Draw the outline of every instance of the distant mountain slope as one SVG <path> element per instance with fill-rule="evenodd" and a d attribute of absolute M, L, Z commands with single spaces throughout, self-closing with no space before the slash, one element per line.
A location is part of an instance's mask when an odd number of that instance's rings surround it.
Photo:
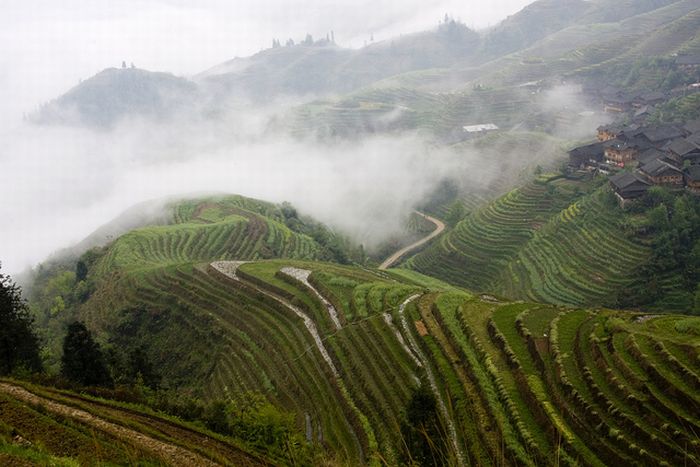
<path fill-rule="evenodd" d="M 507 18 L 498 25 L 487 32 L 482 47 L 482 52 L 485 57 L 495 57 L 510 53 L 525 48 L 552 33 L 560 30 L 577 22 L 586 13 L 592 8 L 591 3 L 584 0 L 539 0 L 527 6 L 517 13 Z"/>
<path fill-rule="evenodd" d="M 271 48 L 247 58 L 238 58 L 209 69 L 194 78 L 197 84 L 171 75 L 131 69 L 108 69 L 87 80 L 43 108 L 33 119 L 42 122 L 67 122 L 106 127 L 127 116 L 162 118 L 193 102 L 212 115 L 225 108 L 231 97 L 268 101 L 281 96 L 324 97 L 348 94 L 370 86 L 451 92 L 483 83 L 498 87 L 511 86 L 572 73 L 613 60 L 646 54 L 669 54 L 679 51 L 691 51 L 697 48 L 698 37 L 692 33 L 698 21 L 694 14 L 699 7 L 694 0 L 647 0 L 642 2 L 601 0 L 594 2 L 579 0 L 538 0 L 492 29 L 479 34 L 450 19 L 431 31 L 410 34 L 376 43 L 355 50 L 339 47 L 328 40 L 308 41 L 291 46 Z"/>
<path fill-rule="evenodd" d="M 249 95 L 259 98 L 281 95 L 321 95 L 349 92 L 387 77 L 414 70 L 450 66 L 454 63 L 464 61 L 474 54 L 479 43 L 479 35 L 461 24 L 449 20 L 433 31 L 412 34 L 366 46 L 358 50 L 345 49 L 325 41 L 315 44 L 305 44 L 269 49 L 248 58 L 236 59 L 218 66 L 198 76 L 199 80 L 206 84 L 213 85 L 219 92 Z"/>
<path fill-rule="evenodd" d="M 109 68 L 84 81 L 60 97 L 44 106 L 32 119 L 39 123 L 79 124 L 95 127 L 108 127 L 127 117 L 145 117 L 159 119 L 166 118 L 182 107 L 195 101 L 197 97 L 197 89 L 196 84 L 168 73 L 160 73 L 132 68 Z"/>

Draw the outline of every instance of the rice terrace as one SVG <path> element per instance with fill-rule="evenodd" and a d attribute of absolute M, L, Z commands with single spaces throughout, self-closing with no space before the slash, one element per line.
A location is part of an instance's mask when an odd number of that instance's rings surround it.
<path fill-rule="evenodd" d="M 16 66 L 0 65 L 9 90 L 6 128 L 0 130 L 0 194 L 0 261 L 0 464 L 11 466 L 137 465 L 142 466 L 700 466 L 700 4 L 695 0 L 500 0 L 488 8 L 475 2 L 438 1 L 432 6 L 408 0 L 400 15 L 390 1 L 380 0 L 372 8 L 346 1 L 250 2 L 117 2 L 109 8 L 79 0 L 50 5 L 8 5 L 1 45 Z M 114 49 L 167 72 L 148 71 L 124 59 L 94 75 Z M 66 63 L 59 68 L 43 62 L 51 54 Z"/>

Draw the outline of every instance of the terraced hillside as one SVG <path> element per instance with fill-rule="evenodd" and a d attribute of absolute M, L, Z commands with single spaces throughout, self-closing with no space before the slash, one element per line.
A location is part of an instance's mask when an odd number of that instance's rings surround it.
<path fill-rule="evenodd" d="M 324 136 L 347 136 L 384 131 L 423 130 L 443 138 L 465 125 L 488 122 L 494 122 L 503 128 L 511 129 L 552 104 L 539 100 L 538 91 L 530 92 L 525 85 L 552 83 L 555 76 L 562 76 L 569 82 L 596 76 L 601 89 L 606 83 L 598 74 L 612 66 L 631 68 L 639 58 L 660 57 L 672 59 L 679 53 L 692 54 L 700 50 L 700 10 L 695 0 L 653 2 L 644 5 L 614 2 L 537 2 L 508 20 L 485 36 L 483 51 L 504 47 L 513 51 L 509 54 L 484 54 L 483 59 L 455 63 L 450 67 L 416 70 L 396 75 L 368 84 L 341 99 L 318 101 L 300 107 L 291 124 L 293 131 L 302 134 L 312 131 Z M 569 14 L 590 8 L 590 13 L 572 21 Z M 533 36 L 531 41 L 516 40 L 517 47 L 511 47 L 510 43 L 521 34 Z M 552 16 L 546 27 L 533 28 L 531 24 L 545 22 Z M 543 34 L 551 26 L 549 33 Z"/>
<path fill-rule="evenodd" d="M 516 88 L 481 90 L 477 92 L 439 94 L 414 89 L 410 84 L 387 87 L 380 84 L 364 89 L 335 102 L 321 101 L 302 106 L 296 111 L 291 127 L 293 132 L 302 135 L 312 130 L 323 136 L 348 136 L 358 134 L 415 130 L 430 132 L 443 138 L 465 125 L 493 122 L 502 128 L 510 128 L 521 121 L 536 108 L 532 98 L 525 90 Z"/>
<path fill-rule="evenodd" d="M 638 268 L 649 259 L 650 250 L 643 241 L 625 230 L 624 215 L 611 201 L 607 187 L 595 189 L 595 182 L 542 178 L 513 191 L 472 213 L 433 245 L 407 262 L 407 267 L 473 290 L 489 291 L 511 298 L 570 305 L 613 304 L 617 292 L 634 281 Z"/>
<path fill-rule="evenodd" d="M 96 267 L 100 272 L 123 268 L 158 266 L 187 262 L 220 259 L 252 259 L 278 257 L 292 257 L 306 259 L 317 259 L 321 257 L 321 246 L 309 236 L 293 231 L 284 224 L 284 216 L 277 206 L 241 197 L 227 197 L 197 200 L 179 203 L 173 207 L 173 224 L 141 228 L 122 236 L 112 245 Z"/>
<path fill-rule="evenodd" d="M 135 294 L 144 297 L 143 307 L 158 309 L 157 296 L 171 295 L 190 307 L 177 318 L 190 320 L 187 328 L 201 330 L 204 343 L 218 342 L 218 353 L 208 374 L 199 381 L 209 397 L 249 390 L 260 391 L 273 402 L 298 413 L 298 423 L 311 439 L 353 463 L 383 459 L 392 465 L 402 458 L 401 419 L 413 387 L 421 383 L 432 388 L 447 442 L 445 462 L 487 465 L 496 463 L 538 465 L 559 461 L 592 465 L 648 463 L 692 461 L 698 457 L 698 438 L 692 434 L 700 415 L 697 397 L 698 319 L 675 316 L 657 318 L 612 311 L 577 311 L 543 305 L 498 303 L 445 287 L 421 276 L 389 273 L 383 277 L 373 272 L 318 263 L 302 263 L 285 260 L 247 263 L 222 262 L 190 270 L 178 269 L 161 275 L 153 285 Z M 207 313 L 214 322 L 200 321 Z M 207 337 L 207 327 L 216 330 Z"/>
<path fill-rule="evenodd" d="M 4 465 L 22 466 L 31 465 L 71 466 L 78 465 L 209 465 L 261 466 L 278 464 L 275 460 L 266 458 L 252 451 L 236 440 L 211 433 L 200 427 L 145 411 L 136 407 L 44 387 L 11 381 L 1 381 L 0 388 L 0 461 Z"/>
<path fill-rule="evenodd" d="M 318 462 L 381 465 L 407 463 L 414 454 L 407 415 L 419 386 L 435 400 L 431 410 L 438 424 L 428 443 L 442 465 L 635 464 L 697 462 L 700 447 L 696 432 L 700 417 L 697 388 L 700 323 L 697 318 L 668 315 L 661 317 L 606 310 L 574 310 L 548 305 L 500 302 L 489 296 L 478 296 L 407 269 L 378 270 L 298 259 L 250 260 L 209 259 L 183 253 L 192 242 L 170 234 L 171 225 L 149 244 L 169 246 L 147 249 L 128 234 L 115 241 L 89 271 L 87 281 L 94 281 L 94 291 L 85 302 L 63 313 L 85 320 L 106 343 L 123 349 L 141 345 L 162 373 L 164 385 L 213 401 L 252 392 L 294 416 L 297 429 L 315 449 Z M 474 213 L 505 220 L 519 218 L 506 232 L 526 245 L 534 241 L 558 204 L 547 196 L 551 185 L 575 198 L 575 183 L 544 178 L 500 200 L 511 208 Z M 199 202 L 181 205 L 177 212 L 187 232 L 193 220 L 221 219 L 224 201 L 215 216 Z M 524 221 L 512 213 L 518 205 L 528 205 L 539 214 Z M 248 200 L 233 198 L 237 214 Z M 595 196 L 580 198 L 579 203 L 597 203 Z M 118 260 L 132 250 L 131 261 Z M 109 254 L 119 244 L 121 254 Z M 453 232 L 470 232 L 465 226 Z M 571 212 L 563 222 L 576 218 Z"/>

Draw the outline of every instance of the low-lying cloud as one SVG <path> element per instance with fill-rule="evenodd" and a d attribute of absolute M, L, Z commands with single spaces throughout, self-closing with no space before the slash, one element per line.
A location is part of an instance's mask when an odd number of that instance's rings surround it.
<path fill-rule="evenodd" d="M 108 132 L 61 127 L 23 125 L 2 135 L 0 186 L 0 218 L 4 219 L 0 233 L 0 258 L 8 270 L 15 271 L 45 259 L 51 252 L 76 242 L 132 205 L 146 200 L 192 193 L 219 192 L 232 193 L 279 202 L 290 201 L 303 212 L 324 221 L 358 241 L 374 243 L 399 230 L 403 218 L 441 179 L 465 170 L 469 160 L 450 151 L 433 147 L 414 134 L 368 137 L 361 140 L 321 143 L 314 139 L 299 139 L 270 131 L 265 123 L 270 115 L 235 112 L 221 122 L 183 120 L 178 123 L 158 124 L 145 121 L 127 121 Z"/>

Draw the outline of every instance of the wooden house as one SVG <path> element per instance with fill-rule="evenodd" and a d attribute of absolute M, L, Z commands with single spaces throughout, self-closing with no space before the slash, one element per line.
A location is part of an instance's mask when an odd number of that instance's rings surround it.
<path fill-rule="evenodd" d="M 654 105 L 664 102 L 667 98 L 666 94 L 659 91 L 647 93 L 637 96 L 633 100 L 633 106 L 635 109 L 639 109 L 645 106 Z"/>
<path fill-rule="evenodd" d="M 640 167 L 640 172 L 652 183 L 656 185 L 678 186 L 682 186 L 684 179 L 682 171 L 676 167 L 666 162 L 658 159 Z"/>
<path fill-rule="evenodd" d="M 674 163 L 668 156 L 667 152 L 654 148 L 650 148 L 640 152 L 637 157 L 637 160 L 640 166 L 651 163 L 656 160 L 661 160 L 670 163 Z"/>
<path fill-rule="evenodd" d="M 597 127 L 597 139 L 602 142 L 612 140 L 616 138 L 622 134 L 623 128 L 621 125 L 616 125 L 611 124 Z"/>
<path fill-rule="evenodd" d="M 604 107 L 604 111 L 610 113 L 621 113 L 628 112 L 632 107 L 634 101 L 633 98 L 619 94 L 618 95 L 608 96 L 604 96 L 603 101 Z"/>
<path fill-rule="evenodd" d="M 615 193 L 621 206 L 623 207 L 631 201 L 645 194 L 651 185 L 651 184 L 639 175 L 631 172 L 622 172 L 610 177 L 609 180 L 611 187 Z"/>
<path fill-rule="evenodd" d="M 686 132 L 684 130 L 673 125 L 661 125 L 657 126 L 646 127 L 640 130 L 636 136 L 641 140 L 653 147 L 661 148 L 670 141 L 686 136 Z"/>
<path fill-rule="evenodd" d="M 700 165 L 700 147 L 692 142 L 685 138 L 679 138 L 666 145 L 666 151 L 669 158 L 675 162 L 678 166 L 682 166 L 688 163 L 691 165 Z"/>
<path fill-rule="evenodd" d="M 635 111 L 633 117 L 634 121 L 641 122 L 645 121 L 652 115 L 654 111 L 654 107 L 649 105 L 643 105 Z"/>
<path fill-rule="evenodd" d="M 607 161 L 614 163 L 620 166 L 623 166 L 635 160 L 640 151 L 639 145 L 634 141 L 628 141 L 617 138 L 604 143 L 604 156 Z"/>
<path fill-rule="evenodd" d="M 605 151 L 603 142 L 595 142 L 590 144 L 578 147 L 573 149 L 568 152 L 569 156 L 569 166 L 573 168 L 578 168 L 595 167 L 604 160 Z"/>
<path fill-rule="evenodd" d="M 695 166 L 686 167 L 683 172 L 685 181 L 686 189 L 691 192 L 695 194 L 700 195 L 700 166 Z"/>

